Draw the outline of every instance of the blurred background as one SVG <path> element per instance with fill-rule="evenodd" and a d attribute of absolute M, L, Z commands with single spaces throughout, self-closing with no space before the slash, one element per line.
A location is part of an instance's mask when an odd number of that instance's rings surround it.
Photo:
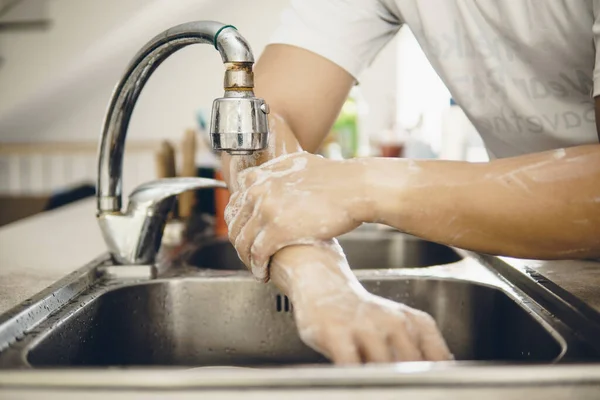
<path fill-rule="evenodd" d="M 0 210 L 0 225 L 93 194 L 96 171 L 96 151 L 103 118 L 112 89 L 137 50 L 152 37 L 173 25 L 194 20 L 214 20 L 235 25 L 250 42 L 256 55 L 260 55 L 280 21 L 280 14 L 289 2 L 282 0 L 0 0 Z M 472 161 L 485 161 L 487 156 L 475 131 L 429 64 L 410 31 L 405 27 L 383 50 L 353 90 L 321 152 L 331 158 L 371 156 L 462 159 Z M 154 74 L 139 100 L 130 126 L 125 161 L 124 192 L 145 181 L 163 176 L 197 174 L 198 168 L 218 168 L 218 163 L 205 144 L 208 136 L 203 132 L 213 99 L 222 95 L 222 63 L 210 46 L 190 46 L 170 57 Z"/>

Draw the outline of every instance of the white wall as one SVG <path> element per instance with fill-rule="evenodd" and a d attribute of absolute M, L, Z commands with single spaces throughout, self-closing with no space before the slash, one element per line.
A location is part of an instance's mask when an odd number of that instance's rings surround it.
<path fill-rule="evenodd" d="M 256 52 L 260 53 L 278 20 L 278 16 L 285 3 L 277 0 L 260 0 L 262 7 L 257 7 L 255 2 L 240 0 L 212 1 L 203 0 L 158 0 L 152 1 L 130 0 L 113 0 L 105 6 L 113 11 L 104 14 L 99 8 L 107 3 L 89 0 L 57 0 L 65 6 L 61 13 L 55 9 L 55 29 L 71 31 L 71 35 L 54 34 L 42 47 L 50 49 L 37 57 L 32 47 L 25 46 L 21 39 L 19 45 L 13 43 L 12 50 L 2 46 L 5 57 L 9 60 L 14 60 L 12 69 L 7 67 L 2 71 L 0 114 L 0 134 L 3 140 L 92 140 L 97 138 L 105 109 L 113 87 L 132 56 L 151 37 L 172 25 L 197 19 L 215 19 L 236 25 L 252 44 Z M 192 46 L 174 55 L 157 70 L 142 95 L 132 121 L 130 137 L 150 139 L 179 136 L 186 127 L 194 126 L 194 116 L 198 108 L 209 108 L 212 100 L 222 94 L 222 64 L 218 55 L 210 46 Z M 79 8 L 75 14 L 68 6 L 80 6 L 84 3 L 88 6 L 87 10 Z M 125 10 L 122 16 L 115 12 L 117 5 Z M 84 32 L 85 39 L 77 38 L 78 32 Z M 100 19 L 105 23 L 104 29 L 98 28 Z M 85 26 L 89 23 L 91 27 L 89 32 Z M 127 10 L 136 10 L 135 15 Z M 79 20 L 77 24 L 68 21 Z"/>
<path fill-rule="evenodd" d="M 9 141 L 50 140 L 95 140 L 98 136 L 105 109 L 113 87 L 131 57 L 144 42 L 160 31 L 175 24 L 192 20 L 211 19 L 236 25 L 252 45 L 255 55 L 259 55 L 279 21 L 279 15 L 288 2 L 280 0 L 177 0 L 52 0 L 51 15 L 55 26 L 46 34 L 37 33 L 0 35 L 0 47 L 8 62 L 0 72 L 0 140 Z M 195 125 L 195 114 L 199 108 L 209 110 L 213 99 L 222 94 L 222 63 L 214 50 L 208 46 L 191 46 L 174 55 L 158 69 L 145 88 L 133 117 L 129 137 L 138 139 L 179 138 L 185 129 Z M 394 95 L 395 79 L 395 48 L 391 44 L 361 79 L 361 89 L 369 104 L 370 113 L 364 125 L 368 132 L 375 132 L 389 124 L 390 100 Z"/>
<path fill-rule="evenodd" d="M 406 26 L 401 29 L 397 37 L 398 78 L 397 83 L 397 120 L 400 128 L 412 130 L 410 141 L 417 145 L 414 152 L 411 151 L 411 144 L 407 144 L 406 156 L 419 158 L 434 155 L 430 152 L 439 154 L 441 147 L 442 113 L 449 107 L 450 94 L 442 81 L 431 65 L 410 29 Z M 429 147 L 429 149 L 421 149 L 422 145 Z"/>
<path fill-rule="evenodd" d="M 84 53 L 91 45 L 108 32 L 126 20 L 141 7 L 151 2 L 147 0 L 105 0 L 101 1 L 83 0 L 48 0 L 48 17 L 52 22 L 52 27 L 45 31 L 31 30 L 3 31 L 0 35 L 0 44 L 1 54 L 7 60 L 0 70 L 0 112 L 8 110 L 14 105 L 20 103 L 40 89 L 44 84 L 60 75 L 61 71 Z"/>

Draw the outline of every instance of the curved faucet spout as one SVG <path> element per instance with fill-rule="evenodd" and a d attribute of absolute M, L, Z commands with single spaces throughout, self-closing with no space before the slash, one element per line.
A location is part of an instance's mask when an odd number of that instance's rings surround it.
<path fill-rule="evenodd" d="M 113 92 L 103 125 L 98 164 L 97 199 L 97 216 L 105 241 L 116 263 L 141 264 L 152 263 L 159 248 L 166 219 L 175 194 L 203 187 L 223 187 L 224 183 L 212 180 L 208 182 L 194 178 L 156 181 L 141 186 L 133 192 L 127 212 L 122 212 L 122 170 L 126 136 L 131 116 L 137 101 L 147 81 L 160 64 L 176 51 L 191 44 L 201 43 L 213 45 L 219 52 L 225 66 L 224 97 L 214 100 L 211 122 L 211 140 L 214 150 L 225 151 L 233 155 L 248 154 L 265 149 L 268 142 L 268 129 L 267 116 L 269 109 L 264 100 L 254 97 L 253 66 L 254 58 L 249 45 L 233 26 L 211 21 L 200 21 L 179 25 L 160 34 L 145 45 L 133 59 Z"/>
<path fill-rule="evenodd" d="M 234 27 L 210 20 L 183 24 L 170 29 L 157 36 L 145 45 L 134 58 L 116 87 L 111 98 L 103 126 L 98 168 L 97 199 L 99 212 L 120 212 L 122 207 L 122 170 L 125 141 L 128 127 L 133 110 L 141 92 L 150 77 L 160 64 L 176 51 L 191 44 L 201 43 L 213 45 L 219 52 L 226 68 L 225 77 L 225 98 L 216 100 L 212 128 L 213 148 L 234 153 L 248 153 L 266 148 L 268 131 L 266 114 L 269 110 L 263 100 L 254 97 L 252 68 L 254 58 L 249 45 Z M 240 113 L 234 119 L 231 112 Z M 234 107 L 224 107 L 234 102 Z"/>

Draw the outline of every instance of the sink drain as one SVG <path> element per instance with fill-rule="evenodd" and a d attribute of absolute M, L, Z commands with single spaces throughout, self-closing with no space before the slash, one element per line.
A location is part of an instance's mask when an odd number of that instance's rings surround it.
<path fill-rule="evenodd" d="M 288 297 L 284 295 L 277 295 L 276 298 L 276 311 L 279 312 L 292 312 L 292 305 Z"/>

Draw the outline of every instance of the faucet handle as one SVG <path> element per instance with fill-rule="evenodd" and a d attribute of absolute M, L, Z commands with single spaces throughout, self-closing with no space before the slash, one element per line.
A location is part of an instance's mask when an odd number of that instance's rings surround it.
<path fill-rule="evenodd" d="M 137 187 L 129 196 L 130 204 L 130 209 L 132 204 L 138 205 L 145 204 L 147 206 L 161 202 L 174 196 L 190 190 L 195 190 L 205 188 L 227 188 L 226 183 L 220 180 L 206 178 L 192 177 L 179 177 L 175 178 L 168 178 L 160 179 L 144 183 Z"/>
<path fill-rule="evenodd" d="M 166 178 L 145 183 L 139 186 L 131 193 L 127 212 L 99 213 L 98 218 L 103 236 L 114 261 L 120 264 L 152 264 L 160 247 L 162 237 L 168 214 L 172 208 L 176 195 L 189 190 L 195 190 L 205 188 L 227 188 L 225 182 L 213 179 L 192 177 Z"/>

